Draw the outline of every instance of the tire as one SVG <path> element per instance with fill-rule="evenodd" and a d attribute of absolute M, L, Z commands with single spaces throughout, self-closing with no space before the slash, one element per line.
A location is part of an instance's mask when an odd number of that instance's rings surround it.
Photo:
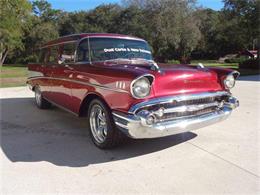
<path fill-rule="evenodd" d="M 39 86 L 36 86 L 34 90 L 35 94 L 35 102 L 38 108 L 43 109 L 47 109 L 51 107 L 51 103 L 47 101 L 47 100 L 42 97 L 42 94 Z"/>
<path fill-rule="evenodd" d="M 95 99 L 90 102 L 88 109 L 87 115 L 88 127 L 90 132 L 91 138 L 93 142 L 98 148 L 102 149 L 106 149 L 111 148 L 117 146 L 123 142 L 125 139 L 126 141 L 126 136 L 119 130 L 116 127 L 113 120 L 111 111 L 106 104 L 105 105 L 102 101 L 98 99 Z"/>

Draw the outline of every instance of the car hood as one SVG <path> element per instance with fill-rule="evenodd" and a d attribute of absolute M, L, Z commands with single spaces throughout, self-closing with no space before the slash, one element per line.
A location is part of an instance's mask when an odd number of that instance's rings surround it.
<path fill-rule="evenodd" d="M 127 64 L 112 64 L 106 65 L 115 70 L 112 72 L 117 72 L 117 74 L 125 78 L 132 80 L 142 75 L 149 74 L 154 75 L 154 81 L 152 85 L 152 95 L 147 99 L 151 98 L 163 96 L 177 95 L 181 94 L 198 93 L 212 91 L 218 91 L 223 90 L 223 88 L 217 73 L 216 71 L 206 68 L 202 68 L 194 66 L 188 65 L 179 65 L 159 64 L 160 71 L 155 70 L 151 70 L 147 65 L 143 64 L 135 65 L 126 63 Z M 130 87 L 130 82 L 129 83 L 129 89 Z"/>
<path fill-rule="evenodd" d="M 159 65 L 161 71 L 155 74 L 155 79 L 153 85 L 153 90 L 154 96 L 163 96 L 181 94 L 197 93 L 209 91 L 217 91 L 222 90 L 222 86 L 219 81 L 218 74 L 214 71 L 207 68 L 199 68 L 195 66 L 185 65 Z"/>

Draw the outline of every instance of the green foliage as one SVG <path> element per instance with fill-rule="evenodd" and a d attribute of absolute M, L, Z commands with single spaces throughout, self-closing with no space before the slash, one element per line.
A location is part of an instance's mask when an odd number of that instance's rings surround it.
<path fill-rule="evenodd" d="M 195 49 L 200 39 L 201 34 L 198 26 L 198 22 L 196 15 L 194 15 L 194 11 L 196 6 L 195 1 L 189 0 L 180 1 L 174 0 L 124 0 L 127 6 L 132 9 L 136 7 L 144 13 L 140 15 L 142 27 L 138 29 L 145 28 L 144 33 L 145 37 L 152 46 L 154 50 L 154 54 L 157 59 L 164 62 L 170 59 L 180 59 L 183 57 L 189 57 L 191 51 Z"/>
<path fill-rule="evenodd" d="M 223 10 L 220 15 L 220 22 L 218 25 L 218 35 L 216 41 L 218 43 L 219 50 L 223 52 L 223 53 L 232 52 L 232 53 L 242 49 L 253 48 L 253 41 L 259 37 L 259 21 L 260 23 L 259 16 L 259 1 L 255 0 L 224 0 L 225 5 Z"/>
<path fill-rule="evenodd" d="M 61 12 L 59 10 L 55 10 L 51 8 L 51 4 L 43 0 L 39 0 L 41 1 L 36 1 L 32 3 L 32 9 L 34 14 L 27 17 L 26 22 L 27 27 L 23 31 L 24 36 L 20 40 L 24 48 L 23 50 L 16 50 L 10 53 L 9 58 L 6 60 L 10 63 L 24 63 L 33 62 L 37 61 L 38 57 L 38 51 L 42 44 L 46 43 L 46 42 L 59 37 L 58 29 L 57 20 L 60 16 Z"/>
<path fill-rule="evenodd" d="M 51 4 L 49 3 L 45 0 L 37 0 L 32 2 L 33 10 L 34 14 L 40 18 L 42 20 L 46 22 L 51 21 L 57 21 L 59 19 L 60 15 L 63 12 L 60 10 L 52 9 Z"/>
<path fill-rule="evenodd" d="M 8 52 L 9 52 L 15 49 L 19 49 L 22 50 L 23 48 L 22 39 L 23 33 L 27 26 L 26 20 L 29 15 L 31 10 L 31 6 L 29 2 L 26 0 L 0 0 L 0 4 L 1 10 L 0 14 L 1 18 L 0 23 L 0 65 L 2 65 Z"/>
<path fill-rule="evenodd" d="M 59 10 L 53 9 L 48 1 L 44 0 L 0 0 L 1 5 L 0 36 L 1 59 L 8 50 L 7 63 L 25 63 L 37 60 L 37 51 L 43 43 L 61 36 L 77 33 L 90 32 L 103 32 L 127 34 L 143 38 L 148 41 L 152 48 L 155 59 L 165 62 L 175 59 L 181 60 L 196 59 L 216 59 L 221 56 L 231 53 L 236 53 L 246 48 L 247 49 L 257 48 L 257 41 L 259 45 L 260 27 L 259 29 L 260 20 L 259 13 L 260 1 L 254 0 L 224 0 L 225 7 L 220 11 L 215 11 L 210 9 L 198 8 L 195 0 L 124 0 L 124 7 L 117 4 L 104 4 L 99 6 L 92 10 L 75 12 L 66 12 Z M 239 62 L 243 60 L 233 59 L 230 62 Z"/>
<path fill-rule="evenodd" d="M 225 60 L 226 63 L 241 63 L 247 60 L 248 58 L 244 56 L 242 56 L 240 57 L 228 59 Z"/>

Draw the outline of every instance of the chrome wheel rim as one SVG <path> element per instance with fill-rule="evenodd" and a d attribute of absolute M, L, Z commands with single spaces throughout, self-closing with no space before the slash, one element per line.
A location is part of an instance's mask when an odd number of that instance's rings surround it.
<path fill-rule="evenodd" d="M 90 119 L 90 126 L 92 134 L 95 139 L 98 143 L 103 143 L 105 140 L 107 136 L 107 125 L 106 116 L 103 108 L 100 106 L 96 104 L 97 105 L 93 105 L 90 112 L 90 116 L 89 121 Z"/>
<path fill-rule="evenodd" d="M 35 98 L 37 105 L 41 105 L 41 94 L 40 90 L 37 89 L 35 92 Z"/>

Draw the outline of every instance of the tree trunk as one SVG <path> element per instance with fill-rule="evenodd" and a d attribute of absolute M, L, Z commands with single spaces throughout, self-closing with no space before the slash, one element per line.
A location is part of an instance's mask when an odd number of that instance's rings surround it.
<path fill-rule="evenodd" d="M 8 53 L 8 49 L 5 49 L 4 51 L 0 53 L 0 66 L 1 68 L 6 58 Z"/>

